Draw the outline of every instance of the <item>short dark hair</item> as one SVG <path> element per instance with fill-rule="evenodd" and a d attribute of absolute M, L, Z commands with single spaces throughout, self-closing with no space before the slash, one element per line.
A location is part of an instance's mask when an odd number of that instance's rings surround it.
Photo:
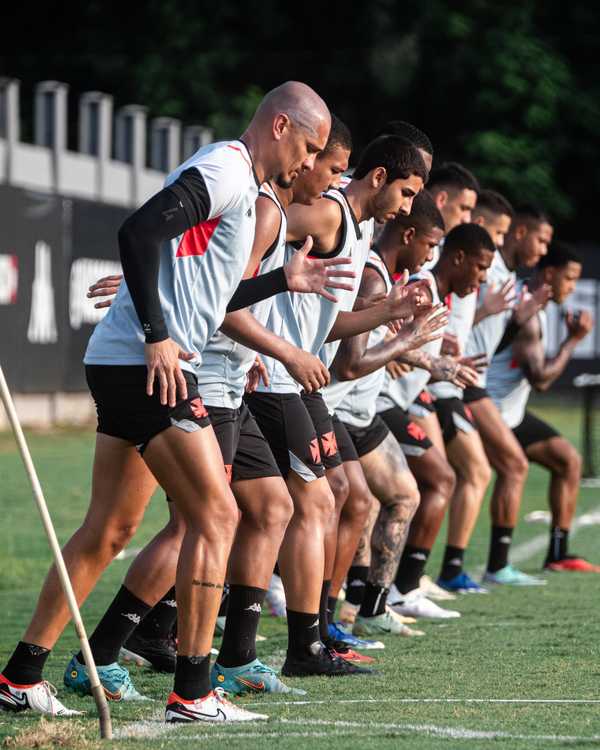
<path fill-rule="evenodd" d="M 413 200 L 412 207 L 410 215 L 404 215 L 400 214 L 394 219 L 386 223 L 383 230 L 383 234 L 387 231 L 392 232 L 397 228 L 403 230 L 413 226 L 418 233 L 425 232 L 436 226 L 445 232 L 445 225 L 443 217 L 436 205 L 433 199 L 427 190 L 422 190 Z"/>
<path fill-rule="evenodd" d="M 453 228 L 446 236 L 443 247 L 443 254 L 452 253 L 462 250 L 468 255 L 478 255 L 482 248 L 495 253 L 495 245 L 490 235 L 484 228 L 477 224 L 471 223 L 463 223 Z"/>
<path fill-rule="evenodd" d="M 566 266 L 570 262 L 574 262 L 579 264 L 583 264 L 582 256 L 578 253 L 572 245 L 568 243 L 556 240 L 552 242 L 548 248 L 547 254 L 543 256 L 538 263 L 539 270 L 549 267 L 561 268 Z"/>
<path fill-rule="evenodd" d="M 402 137 L 409 141 L 416 147 L 424 151 L 433 157 L 433 146 L 428 136 L 413 124 L 405 121 L 397 120 L 393 120 L 385 124 L 377 134 L 376 137 L 384 135 L 393 135 Z"/>
<path fill-rule="evenodd" d="M 466 168 L 460 164 L 455 162 L 446 162 L 432 170 L 428 183 L 428 188 L 431 192 L 443 190 L 454 190 L 461 191 L 466 189 L 479 193 L 480 186 L 475 176 Z"/>
<path fill-rule="evenodd" d="M 515 221 L 512 225 L 520 224 L 524 224 L 528 226 L 538 226 L 543 223 L 552 224 L 549 214 L 540 206 L 536 204 L 522 204 L 517 207 L 515 211 Z"/>
<path fill-rule="evenodd" d="M 508 215 L 511 219 L 514 215 L 514 210 L 511 204 L 503 195 L 496 191 L 488 189 L 484 189 L 479 192 L 476 206 L 473 212 L 475 216 L 482 213 L 487 213 L 495 216 Z"/>
<path fill-rule="evenodd" d="M 331 127 L 329 136 L 324 150 L 320 152 L 319 157 L 329 153 L 337 146 L 352 152 L 352 138 L 350 130 L 342 120 L 331 112 Z"/>
<path fill-rule="evenodd" d="M 417 148 L 404 138 L 391 135 L 385 135 L 377 138 L 369 143 L 364 150 L 353 174 L 353 178 L 359 180 L 365 177 L 369 172 L 378 167 L 385 167 L 387 174 L 386 182 L 390 183 L 397 179 L 406 179 L 412 175 L 420 176 L 425 184 L 428 177 L 428 171 Z"/>

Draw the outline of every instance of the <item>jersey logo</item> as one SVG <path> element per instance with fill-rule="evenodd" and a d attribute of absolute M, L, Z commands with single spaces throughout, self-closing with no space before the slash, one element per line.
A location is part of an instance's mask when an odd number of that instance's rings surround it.
<path fill-rule="evenodd" d="M 408 433 L 411 437 L 419 442 L 425 440 L 426 436 L 425 431 L 419 426 L 415 423 L 411 421 L 407 425 L 406 429 Z"/>
<path fill-rule="evenodd" d="M 183 235 L 181 239 L 177 250 L 176 257 L 201 256 L 205 254 L 209 243 L 221 220 L 221 215 L 212 219 L 202 222 L 187 230 Z"/>
<path fill-rule="evenodd" d="M 321 439 L 323 450 L 324 455 L 328 456 L 332 456 L 336 454 L 338 450 L 337 442 L 335 434 L 333 431 L 321 434 Z"/>
<path fill-rule="evenodd" d="M 312 459 L 313 463 L 317 464 L 321 464 L 321 458 L 317 438 L 314 438 L 309 444 Z"/>

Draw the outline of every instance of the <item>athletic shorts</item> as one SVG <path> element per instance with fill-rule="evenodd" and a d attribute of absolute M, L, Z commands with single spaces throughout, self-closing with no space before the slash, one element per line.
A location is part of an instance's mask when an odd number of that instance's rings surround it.
<path fill-rule="evenodd" d="M 456 436 L 459 431 L 467 434 L 477 430 L 469 407 L 460 398 L 452 397 L 451 398 L 437 399 L 435 403 L 436 412 L 440 423 L 445 444 L 449 444 Z"/>
<path fill-rule="evenodd" d="M 561 435 L 554 428 L 530 412 L 526 411 L 522 421 L 517 427 L 513 428 L 513 432 L 519 443 L 524 450 L 535 443 L 542 442 Z"/>
<path fill-rule="evenodd" d="M 421 426 L 411 420 L 409 414 L 398 406 L 382 412 L 379 415 L 386 424 L 400 445 L 405 456 L 417 457 L 423 455 L 433 444 Z"/>
<path fill-rule="evenodd" d="M 427 389 L 423 389 L 418 395 L 414 402 L 409 406 L 407 411 L 409 415 L 419 418 L 425 418 L 435 412 L 435 398 Z"/>
<path fill-rule="evenodd" d="M 331 417 L 320 392 L 308 394 L 303 392 L 301 396 L 303 402 L 312 420 L 318 439 L 322 463 L 327 470 L 342 465 L 342 460 L 338 448 L 336 436 Z"/>
<path fill-rule="evenodd" d="M 159 385 L 155 383 L 153 396 L 146 395 L 147 369 L 145 365 L 138 366 L 112 365 L 89 365 L 85 368 L 87 382 L 96 405 L 97 417 L 97 432 L 122 439 L 136 446 L 141 455 L 151 439 L 161 432 L 173 426 L 177 427 L 187 432 L 193 432 L 210 426 L 210 419 L 198 391 L 196 377 L 191 373 L 183 371 L 187 386 L 188 398 L 180 401 L 173 407 L 160 404 Z"/>
<path fill-rule="evenodd" d="M 248 407 L 243 403 L 241 407 L 237 409 L 211 406 L 206 407 L 222 453 L 226 473 L 230 482 L 240 481 L 281 475 L 271 450 Z"/>
<path fill-rule="evenodd" d="M 332 420 L 337 443 L 338 451 L 343 462 L 360 460 L 351 437 L 345 424 L 340 420 L 338 416 L 334 414 Z"/>
<path fill-rule="evenodd" d="M 369 453 L 380 445 L 385 439 L 389 433 L 389 429 L 383 420 L 377 414 L 371 423 L 365 427 L 358 427 L 342 422 L 351 438 L 359 458 Z"/>
<path fill-rule="evenodd" d="M 484 399 L 485 398 L 489 398 L 489 395 L 486 389 L 478 386 L 469 386 L 464 389 L 463 394 L 463 402 L 467 404 Z"/>
<path fill-rule="evenodd" d="M 317 434 L 311 418 L 299 394 L 295 393 L 274 393 L 257 392 L 245 395 L 245 400 L 267 442 L 271 449 L 276 462 L 283 477 L 287 477 L 291 469 L 307 483 L 325 475 L 325 469 L 322 462 Z"/>

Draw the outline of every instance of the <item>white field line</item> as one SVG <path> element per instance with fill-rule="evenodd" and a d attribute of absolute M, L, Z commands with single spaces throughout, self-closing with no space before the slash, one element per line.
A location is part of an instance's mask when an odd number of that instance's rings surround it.
<path fill-rule="evenodd" d="M 505 699 L 497 698 L 360 698 L 358 699 L 343 699 L 274 701 L 267 704 L 256 702 L 245 703 L 244 706 L 263 706 L 267 711 L 271 706 L 282 705 L 295 705 L 302 706 L 306 705 L 341 704 L 379 704 L 386 703 L 409 704 L 507 704 L 511 705 L 519 704 L 578 705 L 600 705 L 600 699 L 554 699 L 532 698 L 509 698 Z"/>

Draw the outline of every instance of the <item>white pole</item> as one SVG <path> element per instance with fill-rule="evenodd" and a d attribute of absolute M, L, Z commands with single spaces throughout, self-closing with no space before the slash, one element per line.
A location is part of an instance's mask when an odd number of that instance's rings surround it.
<path fill-rule="evenodd" d="M 100 682 L 79 609 L 73 590 L 55 531 L 35 468 L 22 430 L 4 374 L 0 365 L 0 396 L 6 411 L 28 476 L 32 487 L 34 496 L 53 555 L 58 574 L 71 614 L 72 619 L 79 639 L 92 691 L 99 714 L 101 738 L 112 739 L 112 727 L 110 714 L 104 690 Z"/>

